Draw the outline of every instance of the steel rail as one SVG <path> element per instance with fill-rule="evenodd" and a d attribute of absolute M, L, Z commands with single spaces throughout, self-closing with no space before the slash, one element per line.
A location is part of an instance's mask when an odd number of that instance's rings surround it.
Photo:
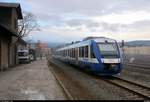
<path fill-rule="evenodd" d="M 69 100 L 74 100 L 73 96 L 71 94 L 68 90 L 63 84 L 61 80 L 59 78 L 55 72 L 51 67 L 51 69 L 49 68 L 49 69 L 52 73 L 60 86 L 63 90 L 65 94 Z M 55 64 L 49 61 L 48 64 L 50 67 L 50 65 L 56 67 L 57 67 Z"/>
<path fill-rule="evenodd" d="M 150 100 L 150 87 L 148 87 L 141 85 L 137 83 L 135 83 L 131 81 L 126 80 L 115 76 L 112 76 L 113 79 L 100 78 L 100 77 L 96 75 L 97 76 L 93 75 L 95 76 L 91 76 L 97 79 L 98 80 L 103 80 L 114 85 L 124 89 L 132 93 L 138 97 L 135 98 L 140 98 L 148 100 Z M 57 76 L 55 72 L 53 71 L 55 70 L 52 71 L 56 79 L 57 80 L 64 91 L 69 99 L 72 100 L 76 99 L 74 98 L 73 97 L 65 87 L 61 81 Z M 57 65 L 52 62 L 49 62 L 52 66 L 57 67 L 58 67 Z"/>
<path fill-rule="evenodd" d="M 113 78 L 112 76 L 113 80 L 103 79 L 105 81 L 115 85 L 122 88 L 127 90 L 133 93 L 134 94 L 144 98 L 145 99 L 146 99 L 150 100 L 150 88 L 139 84 L 135 83 L 131 81 L 126 80 L 118 77 L 113 76 Z"/>

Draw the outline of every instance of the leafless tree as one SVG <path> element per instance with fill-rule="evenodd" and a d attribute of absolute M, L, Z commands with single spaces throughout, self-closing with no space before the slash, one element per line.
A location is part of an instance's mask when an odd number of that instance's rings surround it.
<path fill-rule="evenodd" d="M 38 23 L 37 22 L 36 18 L 32 13 L 28 12 L 23 12 L 23 19 L 18 22 L 18 34 L 19 38 L 21 38 L 25 37 L 29 34 L 30 34 L 31 31 L 40 30 L 39 27 Z"/>
<path fill-rule="evenodd" d="M 40 27 L 37 21 L 36 16 L 29 12 L 27 12 L 23 11 L 23 19 L 18 21 L 18 36 L 15 42 L 11 44 L 13 45 L 17 44 L 18 41 L 24 37 L 25 37 L 31 33 L 33 31 L 40 31 Z"/>

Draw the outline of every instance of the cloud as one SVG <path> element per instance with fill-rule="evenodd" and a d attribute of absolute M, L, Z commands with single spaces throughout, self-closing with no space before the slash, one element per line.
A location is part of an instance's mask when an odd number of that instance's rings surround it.
<path fill-rule="evenodd" d="M 31 12 L 35 15 L 36 15 L 39 21 L 42 26 L 42 31 L 40 32 L 33 32 L 32 35 L 33 36 L 37 39 L 60 41 L 66 41 L 77 40 L 84 37 L 91 35 L 101 36 L 101 35 L 117 39 L 131 39 L 136 38 L 135 34 L 139 34 L 137 38 L 140 38 L 142 36 L 149 37 L 146 35 L 150 32 L 149 27 L 150 29 L 150 0 L 43 0 L 45 1 L 37 0 L 18 0 L 16 1 L 20 2 L 23 9 Z M 132 35 L 128 37 L 127 38 L 128 34 Z"/>
<path fill-rule="evenodd" d="M 123 11 L 135 11 L 144 10 L 148 11 L 150 10 L 149 5 L 150 5 L 150 1 L 148 0 L 114 0 L 80 0 L 43 0 L 45 1 L 37 0 L 26 0 L 26 4 L 27 2 L 29 6 L 32 7 L 32 11 L 39 12 L 45 12 L 49 13 L 58 14 L 62 15 L 66 13 L 71 13 L 73 12 L 77 14 L 81 14 L 90 16 L 101 15 L 109 14 L 113 12 L 114 13 L 121 13 Z M 20 1 L 25 1 L 23 0 L 17 0 Z"/>

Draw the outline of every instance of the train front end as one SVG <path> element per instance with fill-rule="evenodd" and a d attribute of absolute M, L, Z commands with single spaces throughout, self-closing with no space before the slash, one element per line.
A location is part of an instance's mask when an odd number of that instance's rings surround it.
<path fill-rule="evenodd" d="M 108 39 L 104 39 L 104 40 L 97 41 L 93 41 L 92 48 L 93 46 L 93 52 L 95 56 L 99 63 L 99 69 L 100 67 L 99 73 L 102 75 L 114 75 L 120 73 L 122 69 L 122 62 L 123 64 L 122 58 L 122 54 L 120 48 L 118 44 L 115 40 Z"/>

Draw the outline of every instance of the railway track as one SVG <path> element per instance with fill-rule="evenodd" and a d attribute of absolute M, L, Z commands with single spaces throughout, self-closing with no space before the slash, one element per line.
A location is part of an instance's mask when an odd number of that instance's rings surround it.
<path fill-rule="evenodd" d="M 150 100 L 150 88 L 136 83 L 130 81 L 117 77 L 113 76 L 112 78 L 114 78 L 110 80 L 106 79 L 102 79 L 105 81 L 112 84 L 124 89 L 128 91 L 133 93 L 133 96 L 129 96 L 134 98 L 132 99 L 143 99 Z"/>
<path fill-rule="evenodd" d="M 140 68 L 150 70 L 150 66 L 142 64 L 143 65 L 136 64 L 132 64 L 126 63 L 123 65 L 130 66 Z"/>
<path fill-rule="evenodd" d="M 75 99 L 65 86 L 64 86 L 62 82 L 57 75 L 53 69 L 51 68 L 50 70 L 53 74 L 58 83 L 64 92 L 64 94 L 65 94 L 67 99 L 70 100 L 74 100 Z M 53 63 L 49 61 L 48 64 L 49 66 L 51 64 L 52 66 L 59 67 L 57 66 Z"/>
<path fill-rule="evenodd" d="M 97 76 L 89 75 L 92 77 L 96 79 L 97 81 L 98 82 L 100 81 L 98 80 L 103 80 L 107 82 L 123 89 L 127 91 L 128 91 L 128 92 L 133 94 L 132 96 L 128 96 L 132 99 L 135 99 L 140 100 L 138 99 L 142 100 L 144 99 L 145 100 L 150 100 L 150 88 L 139 84 L 135 83 L 131 81 L 126 80 L 118 77 L 113 76 L 113 77 L 110 78 L 112 79 L 104 78 L 102 76 L 102 78 L 96 75 Z M 63 84 L 63 83 L 59 78 L 53 69 L 50 69 L 54 75 L 56 79 L 66 95 L 67 99 L 71 100 L 75 100 L 76 99 L 70 92 Z M 57 67 L 59 67 L 53 63 L 50 62 L 52 66 Z M 101 84 L 101 83 L 97 83 L 100 84 Z"/>

